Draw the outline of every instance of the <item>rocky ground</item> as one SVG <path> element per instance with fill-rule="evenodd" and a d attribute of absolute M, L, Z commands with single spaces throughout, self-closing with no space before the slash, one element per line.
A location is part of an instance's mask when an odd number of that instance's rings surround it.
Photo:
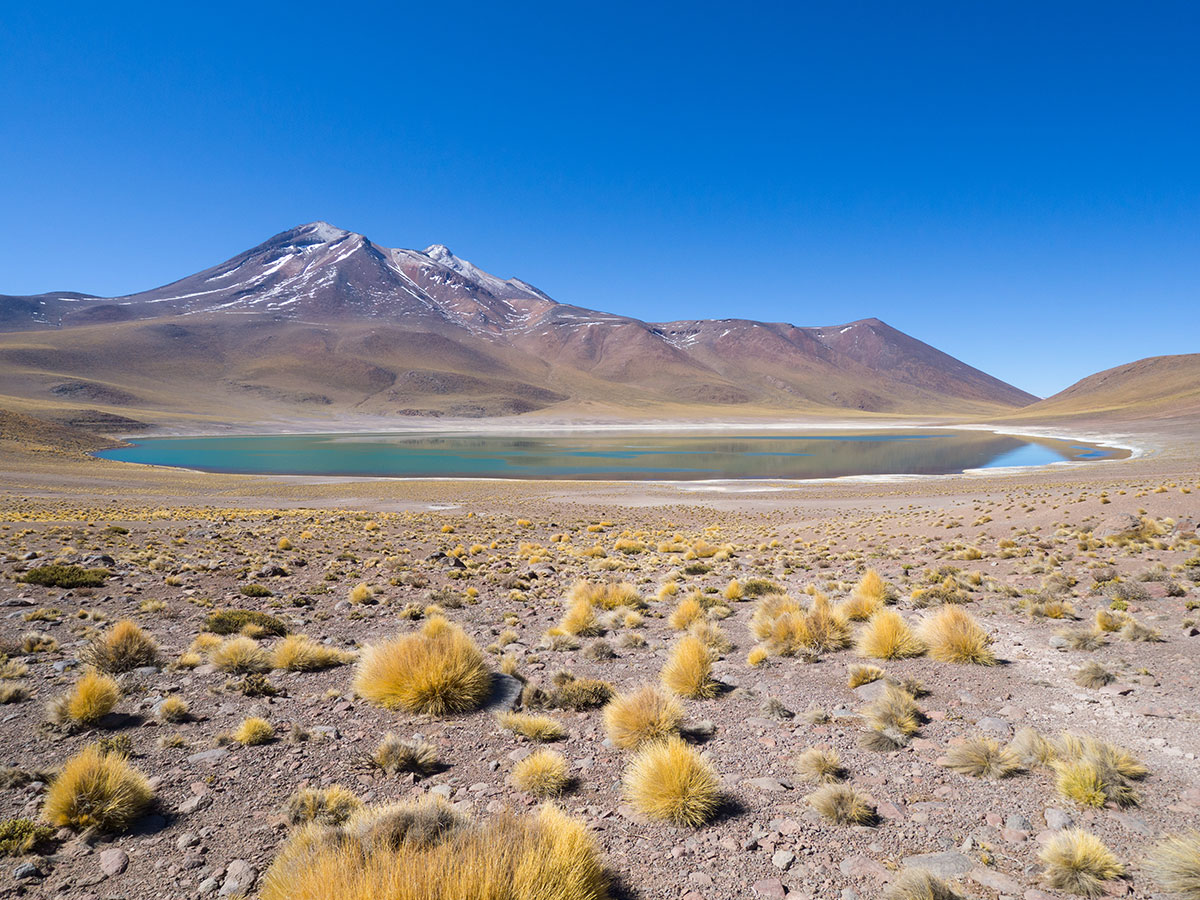
<path fill-rule="evenodd" d="M 493 715 L 514 697 L 500 689 L 487 710 L 433 720 L 376 708 L 352 693 L 353 664 L 316 672 L 270 672 L 274 696 L 250 696 L 212 663 L 179 664 L 214 610 L 247 608 L 272 614 L 294 632 L 349 651 L 415 627 L 433 603 L 522 679 L 545 685 L 561 670 L 609 681 L 618 689 L 656 680 L 677 633 L 667 620 L 680 599 L 695 589 L 717 597 L 732 580 L 768 579 L 797 597 L 813 585 L 838 601 L 872 568 L 891 586 L 900 612 L 914 624 L 929 612 L 919 592 L 951 578 L 965 606 L 989 631 L 1000 666 L 955 665 L 924 658 L 878 663 L 892 678 L 918 677 L 930 693 L 919 701 L 928 719 L 909 746 L 888 754 L 861 748 L 859 710 L 881 683 L 847 687 L 854 650 L 748 665 L 753 599 L 732 602 L 719 625 L 733 645 L 714 667 L 723 691 L 713 700 L 685 701 L 694 739 L 720 772 L 726 802 L 715 822 L 693 831 L 649 823 L 624 803 L 619 780 L 630 754 L 607 743 L 600 711 L 551 711 L 568 733 L 556 746 L 568 759 L 576 783 L 561 803 L 590 824 L 622 895 L 641 898 L 876 897 L 904 865 L 919 864 L 955 880 L 969 897 L 1056 897 L 1041 879 L 1036 851 L 1048 835 L 1075 822 L 1099 836 L 1128 867 L 1110 893 L 1149 898 L 1156 890 L 1141 865 L 1156 836 L 1200 826 L 1200 542 L 1200 474 L 1190 453 L 1011 476 L 961 477 L 872 485 L 826 484 L 718 495 L 671 488 L 238 478 L 142 470 L 99 462 L 29 461 L 0 474 L 0 634 L 29 698 L 0 708 L 0 763 L 32 775 L 0 790 L 0 818 L 39 816 L 47 771 L 96 739 L 129 738 L 132 763 L 152 777 L 159 805 L 130 832 L 113 836 L 60 832 L 40 854 L 2 860 L 0 896 L 115 898 L 250 896 L 287 833 L 285 802 L 301 786 L 343 785 L 371 802 L 436 791 L 476 816 L 535 805 L 507 780 L 513 765 L 537 746 L 500 728 Z M 1128 748 L 1150 767 L 1135 807 L 1083 808 L 1057 795 L 1052 774 L 1042 768 L 995 782 L 952 773 L 939 762 L 954 743 L 980 733 L 1006 739 L 1023 726 L 1096 735 Z M 44 704 L 74 684 L 87 643 L 123 617 L 137 621 L 161 645 L 161 664 L 122 675 L 123 700 L 99 727 L 70 733 L 47 723 Z M 564 616 L 564 598 L 578 579 L 630 581 L 648 604 L 643 621 L 557 651 L 545 648 L 545 633 Z M 812 811 L 791 760 L 812 746 L 836 748 L 853 784 L 872 799 L 879 817 L 873 826 L 833 826 Z M 437 746 L 443 769 L 427 778 L 385 776 L 364 761 L 386 732 L 423 737 Z M 1096 651 L 1071 650 L 1061 630 L 1089 627 L 1100 609 L 1123 612 L 1159 634 L 1161 641 L 1128 641 L 1109 633 Z M 101 587 L 67 591 L 20 583 L 21 574 L 50 560 L 104 566 L 111 574 Z M 245 747 L 224 737 L 252 714 L 274 724 L 276 741 Z M 1092 660 L 1117 676 L 1101 689 L 1079 687 L 1071 675 Z M 1068 601 L 1075 620 L 1032 617 L 1027 607 L 1039 598 Z M 168 694 L 186 700 L 192 719 L 165 725 L 155 711 Z M 372 603 L 350 602 L 361 582 L 372 588 Z M 31 631 L 51 639 L 21 643 Z"/>

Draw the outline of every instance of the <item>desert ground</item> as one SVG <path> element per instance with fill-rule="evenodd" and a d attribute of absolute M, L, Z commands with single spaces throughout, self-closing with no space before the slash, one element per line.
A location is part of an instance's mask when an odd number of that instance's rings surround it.
<path fill-rule="evenodd" d="M 1200 430 L 1179 421 L 1163 432 L 1144 422 L 1122 431 L 1139 453 L 1130 460 L 922 479 L 706 486 L 223 476 L 92 460 L 64 431 L 0 441 L 0 613 L 4 851 L 0 897 L 95 898 L 284 897 L 273 861 L 304 828 L 334 828 L 356 809 L 429 797 L 476 821 L 535 812 L 544 797 L 587 828 L 613 898 L 856 898 L 929 896 L 904 879 L 922 870 L 966 898 L 1044 900 L 1080 892 L 1141 898 L 1169 896 L 1153 848 L 1200 827 Z M 371 680 L 375 650 L 402 634 L 470 640 L 488 673 L 487 691 L 445 716 L 410 710 Z M 98 745 L 143 775 L 146 798 L 114 828 L 55 815 L 64 763 Z M 667 742 L 634 744 L 611 707 L 645 684 L 678 713 L 661 723 Z M 1077 828 L 1098 839 L 1116 861 L 1093 871 L 1060 857 Z M 668 745 L 697 773 L 692 786 L 669 785 L 643 756 Z M 91 587 L 41 585 L 75 569 L 97 570 Z M 80 697 L 87 678 L 116 682 L 109 700 Z M 898 614 L 905 641 L 878 634 L 881 612 Z M 693 803 L 664 808 L 662 792 L 694 792 Z M 945 640 L 948 614 L 967 640 Z"/>

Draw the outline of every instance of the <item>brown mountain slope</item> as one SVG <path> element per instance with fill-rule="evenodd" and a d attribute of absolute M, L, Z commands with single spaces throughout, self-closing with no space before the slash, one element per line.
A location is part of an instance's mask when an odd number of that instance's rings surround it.
<path fill-rule="evenodd" d="M 1087 418 L 1099 421 L 1124 421 L 1155 420 L 1161 422 L 1200 422 L 1200 353 L 1146 358 L 1091 375 L 1057 394 L 1000 418 L 1004 421 L 1058 420 Z"/>
<path fill-rule="evenodd" d="M 547 410 L 561 415 L 769 415 L 783 413 L 987 416 L 1024 406 L 1035 398 L 874 319 L 821 328 L 730 319 L 657 324 L 559 303 L 522 280 L 496 278 L 436 244 L 423 251 L 387 249 L 359 235 L 319 222 L 291 229 L 217 266 L 154 290 L 109 300 L 75 293 L 0 298 L 0 393 L 48 409 L 86 406 L 101 413 L 160 421 L 188 416 L 240 420 L 332 418 L 339 416 L 495 416 Z"/>

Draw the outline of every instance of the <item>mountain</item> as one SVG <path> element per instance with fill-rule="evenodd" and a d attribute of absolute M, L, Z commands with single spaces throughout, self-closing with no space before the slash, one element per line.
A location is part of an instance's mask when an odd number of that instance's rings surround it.
<path fill-rule="evenodd" d="M 85 407 L 107 415 L 257 419 L 331 418 L 340 415 L 493 416 L 546 410 L 566 416 L 783 414 L 996 415 L 1037 399 L 875 319 L 819 328 L 733 319 L 653 323 L 558 302 L 523 280 L 496 278 L 436 243 L 422 251 L 385 248 L 356 233 L 318 222 L 293 228 L 219 265 L 156 289 L 112 299 L 71 292 L 0 299 L 0 393 L 51 410 Z"/>
<path fill-rule="evenodd" d="M 1181 424 L 1200 422 L 1200 353 L 1145 358 L 1088 376 L 1053 396 L 1003 416 L 1005 421 L 1015 421 L 1087 419 L 1108 422 L 1135 422 L 1139 420 L 1153 420 L 1158 423 L 1177 422 Z"/>

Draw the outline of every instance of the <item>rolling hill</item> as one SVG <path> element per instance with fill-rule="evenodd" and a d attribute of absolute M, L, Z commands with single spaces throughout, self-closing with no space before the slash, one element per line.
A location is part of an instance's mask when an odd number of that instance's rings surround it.
<path fill-rule="evenodd" d="M 567 416 L 852 415 L 998 416 L 1037 399 L 873 318 L 821 328 L 732 319 L 653 323 L 558 302 L 523 280 L 496 278 L 438 244 L 421 251 L 385 248 L 357 234 L 319 222 L 293 228 L 216 266 L 159 288 L 123 297 L 103 298 L 81 293 L 50 293 L 30 297 L 0 296 L 0 395 L 8 405 L 93 425 L 105 421 L 319 421 L 347 417 L 476 417 L 538 413 Z"/>
<path fill-rule="evenodd" d="M 1191 423 L 1200 422 L 1200 353 L 1147 358 L 1105 370 L 1082 379 L 1061 392 L 1002 417 L 1004 421 L 1064 421 L 1084 418 L 1101 422 L 1132 422 L 1145 421 Z"/>

